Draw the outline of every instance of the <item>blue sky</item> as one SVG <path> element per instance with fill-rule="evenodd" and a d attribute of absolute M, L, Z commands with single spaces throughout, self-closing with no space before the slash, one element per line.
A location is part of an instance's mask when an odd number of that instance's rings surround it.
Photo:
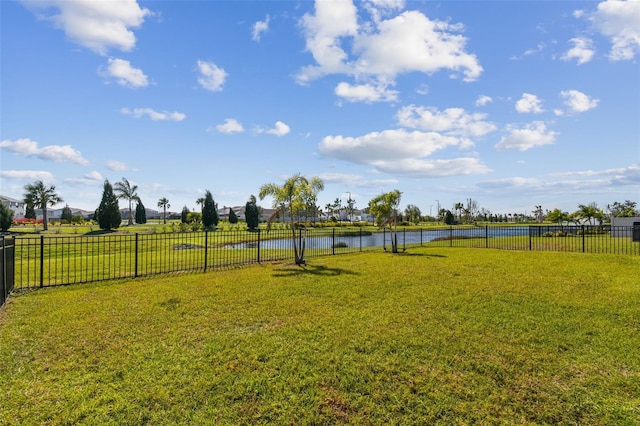
<path fill-rule="evenodd" d="M 596 202 L 601 209 L 616 201 L 640 199 L 640 1 L 573 2 L 569 1 L 405 1 L 401 0 L 257 1 L 188 1 L 2 0 L 1 5 L 1 77 L 0 194 L 22 199 L 24 185 L 39 179 L 54 185 L 69 206 L 93 210 L 100 202 L 103 182 L 126 178 L 137 186 L 146 207 L 156 208 L 158 198 L 168 197 L 173 211 L 197 208 L 196 201 L 209 189 L 220 206 L 242 205 L 265 183 L 278 182 L 295 173 L 323 178 L 326 187 L 318 199 L 321 207 L 339 197 L 345 203 L 349 192 L 361 209 L 372 197 L 395 188 L 403 192 L 402 207 L 415 203 L 426 215 L 471 198 L 482 208 L 498 213 L 531 213 L 535 205 L 572 212 L 581 204 Z"/>

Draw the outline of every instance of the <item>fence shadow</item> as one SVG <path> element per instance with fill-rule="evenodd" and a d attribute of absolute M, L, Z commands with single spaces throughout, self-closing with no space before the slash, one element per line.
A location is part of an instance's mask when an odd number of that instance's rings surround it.
<path fill-rule="evenodd" d="M 307 275 L 322 276 L 356 275 L 360 275 L 359 273 L 341 268 L 333 268 L 322 265 L 307 265 L 299 266 L 292 264 L 285 267 L 274 269 L 273 277 L 280 277 L 303 276 Z"/>

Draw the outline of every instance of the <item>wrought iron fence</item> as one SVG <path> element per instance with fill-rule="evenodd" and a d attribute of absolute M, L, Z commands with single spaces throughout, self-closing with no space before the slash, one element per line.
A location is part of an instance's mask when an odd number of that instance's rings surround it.
<path fill-rule="evenodd" d="M 269 232 L 229 231 L 189 232 L 144 234 L 112 234 L 85 236 L 25 236 L 3 239 L 3 282 L 2 302 L 14 286 L 12 279 L 10 289 L 7 284 L 7 273 L 15 277 L 15 288 L 20 289 L 145 276 L 168 273 L 233 268 L 249 264 L 293 259 L 292 230 L 276 229 Z M 561 227 L 557 226 L 458 226 L 422 229 L 402 228 L 396 234 L 400 252 L 414 246 L 451 247 L 468 247 L 517 250 L 537 250 L 634 255 L 640 255 L 640 245 L 635 227 L 586 226 Z M 326 228 L 297 229 L 295 235 L 297 245 L 305 243 L 306 257 L 314 257 L 358 252 L 370 249 L 391 248 L 389 231 L 371 232 L 360 229 Z"/>
<path fill-rule="evenodd" d="M 12 237 L 8 237 L 2 236 L 0 239 L 0 308 L 4 305 L 8 296 L 14 288 L 14 269 L 15 239 Z"/>

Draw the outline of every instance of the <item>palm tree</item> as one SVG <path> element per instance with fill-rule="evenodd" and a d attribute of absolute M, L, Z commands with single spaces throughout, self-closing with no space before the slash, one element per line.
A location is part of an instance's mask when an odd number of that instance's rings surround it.
<path fill-rule="evenodd" d="M 396 230 L 397 224 L 397 211 L 400 201 L 402 193 L 396 189 L 397 190 L 382 194 L 369 201 L 369 213 L 375 216 L 377 224 L 382 227 L 389 226 L 393 253 L 398 253 L 397 234 Z"/>
<path fill-rule="evenodd" d="M 461 203 L 459 202 L 455 204 L 454 209 L 454 210 L 458 212 L 459 222 L 460 223 L 462 223 L 462 210 L 464 207 L 465 206 Z"/>
<path fill-rule="evenodd" d="M 169 200 L 165 197 L 162 198 L 158 200 L 157 206 L 160 208 L 163 208 L 163 221 L 165 225 L 166 223 L 166 209 L 170 207 Z"/>
<path fill-rule="evenodd" d="M 114 190 L 116 193 L 118 199 L 124 199 L 128 200 L 128 209 L 129 213 L 128 226 L 133 225 L 132 201 L 140 202 L 140 198 L 137 194 L 138 185 L 131 185 L 127 179 L 123 177 L 122 181 L 116 182 L 114 186 Z"/>
<path fill-rule="evenodd" d="M 33 184 L 29 184 L 24 187 L 25 191 L 24 200 L 27 205 L 38 206 L 42 209 L 44 230 L 48 230 L 47 211 L 47 206 L 49 205 L 53 206 L 59 202 L 64 201 L 55 191 L 55 186 L 53 185 L 47 187 L 40 179 Z"/>
<path fill-rule="evenodd" d="M 267 231 L 270 230 L 272 222 L 282 213 L 283 217 L 288 213 L 290 218 L 290 225 L 296 265 L 301 265 L 305 264 L 304 254 L 306 242 L 302 236 L 298 242 L 296 238 L 296 228 L 294 218 L 295 214 L 302 212 L 305 208 L 310 194 L 316 194 L 324 189 L 324 184 L 319 177 L 314 177 L 309 180 L 297 173 L 285 181 L 284 185 L 279 185 L 275 183 L 270 183 L 262 185 L 259 192 L 259 197 L 261 200 L 268 196 L 273 197 L 273 208 L 276 210 L 269 220 L 267 226 Z"/>
<path fill-rule="evenodd" d="M 204 207 L 205 197 L 201 197 L 196 200 L 196 204 L 201 206 L 201 214 Z"/>
<path fill-rule="evenodd" d="M 588 225 L 593 225 L 592 220 L 596 220 L 601 223 L 604 219 L 604 212 L 598 208 L 595 202 L 588 205 L 581 204 L 577 205 L 579 210 L 574 213 L 577 218 L 585 220 L 590 224 Z"/>

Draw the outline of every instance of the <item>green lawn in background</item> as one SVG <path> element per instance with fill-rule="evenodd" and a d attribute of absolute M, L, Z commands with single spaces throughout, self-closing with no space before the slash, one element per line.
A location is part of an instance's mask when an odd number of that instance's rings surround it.
<path fill-rule="evenodd" d="M 520 252 L 439 247 L 410 249 L 409 253 L 394 255 L 376 252 L 311 259 L 306 269 L 287 264 L 254 265 L 241 269 L 51 288 L 14 295 L 0 312 L 0 424 L 381 424 L 640 424 L 640 257 L 550 252 Z"/>

